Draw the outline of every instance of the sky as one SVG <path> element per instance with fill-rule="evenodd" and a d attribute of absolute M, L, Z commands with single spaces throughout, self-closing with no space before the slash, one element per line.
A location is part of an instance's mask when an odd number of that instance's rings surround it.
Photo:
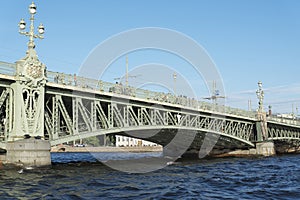
<path fill-rule="evenodd" d="M 46 64 L 48 70 L 73 74 L 79 72 L 82 65 L 97 45 L 117 34 L 132 29 L 148 27 L 156 27 L 176 31 L 191 38 L 203 47 L 215 64 L 222 78 L 225 91 L 222 95 L 226 96 L 226 105 L 247 109 L 249 100 L 251 100 L 251 109 L 257 109 L 256 89 L 258 81 L 262 81 L 265 94 L 264 104 L 266 109 L 270 104 L 275 112 L 297 112 L 296 108 L 300 107 L 300 0 L 191 0 L 187 1 L 179 0 L 96 0 L 75 1 L 67 0 L 62 1 L 54 0 L 48 1 L 36 0 L 37 12 L 35 16 L 37 25 L 41 22 L 45 25 L 45 39 L 36 41 L 36 49 L 41 61 Z M 0 21 L 0 61 L 14 62 L 23 57 L 26 51 L 28 38 L 18 33 L 18 22 L 22 17 L 29 24 L 28 7 L 32 0 L 11 0 L 1 2 Z M 207 86 L 199 78 L 187 63 L 181 59 L 169 53 L 149 50 L 128 54 L 129 72 L 146 63 L 160 63 L 173 68 L 178 74 L 183 76 L 194 88 L 198 100 L 210 95 L 207 90 Z M 115 61 L 102 78 L 106 81 L 114 82 L 116 78 L 124 75 L 126 63 L 124 54 Z M 144 75 L 136 76 L 131 82 L 139 82 L 150 78 Z M 180 86 L 180 78 L 178 78 L 177 89 L 179 94 Z M 172 83 L 172 72 L 169 76 Z"/>

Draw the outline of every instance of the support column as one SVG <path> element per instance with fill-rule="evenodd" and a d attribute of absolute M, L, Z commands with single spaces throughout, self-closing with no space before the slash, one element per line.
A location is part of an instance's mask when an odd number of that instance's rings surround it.
<path fill-rule="evenodd" d="M 45 140 L 38 139 L 32 138 L 28 138 L 30 139 L 24 139 L 12 142 L 7 143 L 7 150 L 6 161 L 11 164 L 26 166 L 44 166 L 51 165 L 50 148 L 50 142 Z"/>
<path fill-rule="evenodd" d="M 272 141 L 263 141 L 265 142 L 260 142 L 256 143 L 256 154 L 266 156 L 271 156 L 276 154 L 274 142 Z"/>
<path fill-rule="evenodd" d="M 11 84 L 12 93 L 11 100 L 11 106 L 9 107 L 9 111 L 12 117 L 11 122 L 11 128 L 8 132 L 8 137 L 6 145 L 7 154 L 6 157 L 6 161 L 13 164 L 20 164 L 32 166 L 42 166 L 51 164 L 50 151 L 50 142 L 45 140 L 44 133 L 45 124 L 44 121 L 45 108 L 44 110 L 45 101 L 46 67 L 43 63 L 40 62 L 36 53 L 34 39 L 37 38 L 43 39 L 44 27 L 42 24 L 38 27 L 38 34 L 33 33 L 35 29 L 34 24 L 36 10 L 36 6 L 33 2 L 29 7 L 30 19 L 30 27 L 29 31 L 24 31 L 26 24 L 24 20 L 22 19 L 19 24 L 19 33 L 29 37 L 28 48 L 26 52 L 26 56 L 16 62 L 16 72 L 15 74 L 16 82 Z"/>
<path fill-rule="evenodd" d="M 255 139 L 257 140 L 256 145 L 256 154 L 259 155 L 267 156 L 271 156 L 276 154 L 274 143 L 273 141 L 268 141 L 268 138 L 266 114 L 265 112 L 258 112 L 257 117 L 258 121 L 256 123 L 257 138 Z"/>
<path fill-rule="evenodd" d="M 261 142 L 267 140 L 268 137 L 267 132 L 267 126 L 266 113 L 264 112 L 258 112 L 257 117 L 258 121 L 256 123 L 257 138 L 255 139 L 259 142 Z"/>
<path fill-rule="evenodd" d="M 275 155 L 276 153 L 273 141 L 268 141 L 268 132 L 267 125 L 266 112 L 264 112 L 263 107 L 264 92 L 262 88 L 262 83 L 260 80 L 258 83 L 258 90 L 256 91 L 257 97 L 259 101 L 258 103 L 259 107 L 257 111 L 257 117 L 258 121 L 256 123 L 256 128 L 257 134 L 256 141 L 256 154 L 260 155 L 267 156 Z"/>

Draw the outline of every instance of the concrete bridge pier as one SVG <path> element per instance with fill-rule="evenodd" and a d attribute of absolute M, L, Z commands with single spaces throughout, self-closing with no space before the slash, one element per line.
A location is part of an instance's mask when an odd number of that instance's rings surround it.
<path fill-rule="evenodd" d="M 45 140 L 37 139 L 33 138 L 29 138 L 7 143 L 7 145 L 6 162 L 10 164 L 28 166 L 37 166 L 35 167 L 51 165 L 50 148 L 50 142 Z"/>
<path fill-rule="evenodd" d="M 268 133 L 267 124 L 266 113 L 262 111 L 262 100 L 260 99 L 259 107 L 260 107 L 257 114 L 258 121 L 256 123 L 257 141 L 259 142 L 256 142 L 256 154 L 259 155 L 267 156 L 271 156 L 276 154 L 275 146 L 273 141 L 269 141 L 268 138 Z"/>
<path fill-rule="evenodd" d="M 272 141 L 268 141 L 267 138 L 266 134 L 267 130 L 267 124 L 265 120 L 261 122 L 256 122 L 257 137 L 258 141 L 257 143 L 256 141 L 256 154 L 258 155 L 269 156 L 274 155 L 276 154 L 274 142 Z"/>
<path fill-rule="evenodd" d="M 256 143 L 256 154 L 259 155 L 267 156 L 271 156 L 276 154 L 275 146 L 273 141 L 262 141 L 264 142 L 260 142 Z"/>

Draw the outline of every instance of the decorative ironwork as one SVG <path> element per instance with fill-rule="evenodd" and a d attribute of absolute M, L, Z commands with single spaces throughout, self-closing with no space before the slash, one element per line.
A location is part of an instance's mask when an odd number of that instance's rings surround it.
<path fill-rule="evenodd" d="M 37 38 L 42 39 L 44 38 L 43 34 L 44 34 L 45 29 L 42 23 L 38 27 L 38 34 L 35 34 L 34 29 L 34 20 L 35 20 L 34 16 L 36 13 L 37 8 L 33 1 L 29 7 L 29 12 L 31 16 L 30 19 L 30 28 L 28 32 L 24 31 L 26 27 L 26 21 L 25 23 L 24 19 L 21 19 L 19 23 L 19 33 L 21 34 L 29 37 L 28 48 L 29 49 L 34 49 L 35 47 L 34 39 Z"/>

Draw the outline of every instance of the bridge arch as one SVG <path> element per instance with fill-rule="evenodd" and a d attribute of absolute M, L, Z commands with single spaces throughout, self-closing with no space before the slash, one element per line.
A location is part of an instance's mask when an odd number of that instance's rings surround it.
<path fill-rule="evenodd" d="M 50 141 L 52 147 L 53 146 L 72 141 L 79 139 L 89 138 L 90 137 L 102 135 L 116 134 L 145 140 L 153 142 L 158 144 L 164 146 L 168 145 L 177 134 L 183 134 L 180 136 L 184 141 L 185 135 L 186 132 L 188 137 L 191 137 L 191 133 L 194 133 L 193 137 L 190 141 L 189 145 L 192 145 L 194 139 L 198 138 L 197 136 L 204 136 L 208 134 L 220 136 L 229 142 L 233 141 L 241 147 L 254 147 L 255 144 L 248 140 L 234 135 L 230 135 L 223 132 L 214 131 L 206 129 L 187 127 L 167 126 L 169 127 L 163 126 L 139 126 L 137 127 L 133 127 L 115 128 L 103 130 L 100 130 L 92 132 L 88 132 L 77 134 L 71 136 L 61 137 L 57 139 Z M 194 148 L 200 148 L 199 146 Z M 197 143 L 199 144 L 199 140 Z M 187 143 L 183 143 L 184 145 Z M 189 146 L 185 148 L 189 148 Z"/>

